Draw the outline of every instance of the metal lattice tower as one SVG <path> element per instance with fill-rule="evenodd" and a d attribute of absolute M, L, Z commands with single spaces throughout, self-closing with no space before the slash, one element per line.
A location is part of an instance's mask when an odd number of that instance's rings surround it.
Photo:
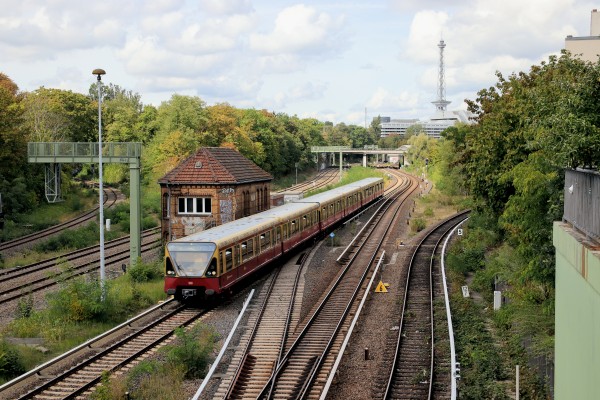
<path fill-rule="evenodd" d="M 446 100 L 445 96 L 445 92 L 444 57 L 443 58 L 444 49 L 446 46 L 443 40 L 440 40 L 438 46 L 440 53 L 439 69 L 438 80 L 438 91 L 437 89 L 438 99 L 432 103 L 436 106 L 437 111 L 445 112 L 447 105 L 452 102 Z"/>

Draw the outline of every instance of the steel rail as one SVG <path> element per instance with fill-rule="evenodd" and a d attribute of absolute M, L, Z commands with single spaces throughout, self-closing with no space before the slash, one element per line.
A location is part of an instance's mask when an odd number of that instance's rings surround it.
<path fill-rule="evenodd" d="M 161 317 L 156 319 L 142 328 L 134 332 L 130 335 L 108 346 L 93 356 L 32 390 L 18 399 L 28 399 L 49 389 L 57 384 L 70 375 L 74 374 L 99 360 L 103 357 L 145 334 L 154 328 L 158 327 L 164 323 L 166 324 L 168 320 L 189 309 L 185 304 L 180 306 Z M 144 346 L 127 355 L 120 357 L 123 359 L 106 371 L 112 372 L 129 363 L 173 335 L 174 329 L 169 329 L 164 334 L 154 335 L 148 341 L 144 341 Z M 88 382 L 73 390 L 66 398 L 73 398 L 85 392 L 101 380 L 101 372 L 95 378 L 91 378 Z M 207 310 L 199 310 L 196 314 L 191 317 L 186 319 L 184 323 L 178 325 L 178 327 L 187 326 L 205 314 Z"/>
<path fill-rule="evenodd" d="M 52 277 L 45 277 L 34 279 L 23 285 L 15 286 L 0 292 L 0 304 L 10 302 L 30 293 L 39 291 L 60 284 L 57 280 Z M 73 267 L 71 272 L 62 276 L 63 279 L 71 279 L 89 273 L 98 269 L 98 260 L 94 260 L 89 262 Z M 117 265 L 120 263 L 129 259 L 129 248 L 106 257 L 109 266 Z M 142 244 L 141 252 L 146 253 L 160 247 L 161 243 L 152 242 Z M 34 286 L 38 284 L 42 285 Z"/>
<path fill-rule="evenodd" d="M 419 242 L 416 246 L 410 260 L 406 280 L 398 332 L 398 338 L 396 344 L 396 348 L 385 390 L 383 395 L 383 399 L 387 399 L 391 398 L 392 386 L 394 381 L 394 377 L 399 361 L 400 347 L 402 342 L 404 325 L 404 317 L 406 314 L 406 310 L 410 288 L 412 268 L 415 263 L 418 252 L 423 248 L 425 241 L 433 237 L 442 231 L 442 235 L 438 238 L 434 244 L 430 259 L 429 270 L 429 301 L 430 333 L 431 337 L 430 360 L 430 366 L 428 384 L 428 399 L 431 398 L 433 379 L 434 347 L 434 340 L 433 331 L 434 327 L 433 318 L 433 304 L 432 275 L 431 271 L 434 255 L 437 248 L 442 239 L 458 222 L 453 222 L 464 217 L 464 215 L 470 211 L 467 210 L 454 215 L 436 224 Z M 442 228 L 450 223 L 450 227 Z"/>
<path fill-rule="evenodd" d="M 0 283 L 10 280 L 35 272 L 56 266 L 57 261 L 71 261 L 90 255 L 95 255 L 98 251 L 98 245 L 94 245 L 66 253 L 60 256 L 26 265 L 1 271 L 0 272 Z M 129 243 L 130 238 L 129 235 L 106 242 L 106 249 L 111 249 Z M 152 228 L 142 232 L 142 239 L 157 234 L 160 228 Z"/>
<path fill-rule="evenodd" d="M 4 251 L 27 243 L 36 240 L 44 238 L 81 223 L 93 219 L 99 208 L 98 206 L 93 209 L 68 221 L 55 225 L 49 227 L 42 230 L 7 241 L 0 243 L 0 251 Z M 111 201 L 107 208 L 111 207 L 116 203 L 118 196 L 116 192 L 112 188 L 108 188 L 113 194 Z M 106 204 L 109 200 L 108 193 L 103 203 Z"/>
<path fill-rule="evenodd" d="M 338 277 L 317 307 L 309 320 L 298 335 L 283 358 L 279 363 L 258 397 L 268 399 L 272 398 L 276 380 L 285 366 L 289 361 L 293 352 L 298 348 L 302 340 L 316 320 L 333 294 L 340 285 L 344 277 L 349 270 L 358 253 L 354 253 L 351 259 L 339 274 Z M 330 347 L 349 311 L 358 290 L 370 268 L 371 265 L 378 252 L 385 237 L 385 232 L 376 245 L 371 259 L 362 275 L 356 288 L 351 296 L 349 301 L 336 325 L 326 345 L 326 352 Z M 316 373 L 324 358 L 323 352 L 320 357 L 316 356 L 312 361 L 311 369 L 309 372 L 309 377 L 306 381 L 301 393 L 306 393 L 306 389 L 312 382 Z M 378 210 L 384 210 L 378 214 L 383 215 L 396 198 L 399 198 L 404 192 L 399 190 L 394 196 L 390 196 Z M 388 225 L 384 230 L 387 232 L 398 211 L 397 208 Z M 413 190 L 417 189 L 416 185 Z"/>
<path fill-rule="evenodd" d="M 41 375 L 43 370 L 53 365 L 82 350 L 90 347 L 95 343 L 99 342 L 105 338 L 126 327 L 130 327 L 133 323 L 140 320 L 146 316 L 166 306 L 169 306 L 176 301 L 173 299 L 169 299 L 164 302 L 156 305 L 118 325 L 111 329 L 95 337 L 90 339 L 66 352 L 44 363 L 0 386 L 0 393 L 35 375 Z"/>

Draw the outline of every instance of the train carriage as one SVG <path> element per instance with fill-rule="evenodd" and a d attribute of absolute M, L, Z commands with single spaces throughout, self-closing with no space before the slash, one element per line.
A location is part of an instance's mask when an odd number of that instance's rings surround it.
<path fill-rule="evenodd" d="M 325 231 L 330 227 L 383 194 L 383 180 L 378 178 L 369 178 L 350 184 L 294 202 L 175 240 L 167 244 L 165 258 L 165 292 L 180 299 L 200 297 L 221 293 L 237 282 L 278 257 Z"/>
<path fill-rule="evenodd" d="M 329 191 L 317 194 L 303 199 L 297 200 L 297 202 L 316 202 L 320 204 L 319 210 L 321 223 L 321 230 L 325 230 L 349 215 L 383 195 L 383 180 L 379 178 L 365 178 L 365 179 L 336 188 Z"/>

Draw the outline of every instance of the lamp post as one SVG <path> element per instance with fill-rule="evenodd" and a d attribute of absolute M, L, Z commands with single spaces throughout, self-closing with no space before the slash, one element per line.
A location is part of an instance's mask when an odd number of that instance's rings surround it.
<path fill-rule="evenodd" d="M 102 148 L 102 129 L 101 114 L 102 92 L 102 87 L 101 76 L 107 73 L 102 69 L 94 69 L 92 73 L 93 75 L 97 75 L 98 89 L 98 108 L 99 150 L 98 154 L 99 158 L 99 207 L 100 229 L 100 274 L 101 296 L 101 300 L 104 301 L 105 297 L 105 269 L 104 246 L 104 226 L 103 203 L 103 171 Z"/>
<path fill-rule="evenodd" d="M 295 165 L 296 177 L 296 186 L 298 183 L 298 164 L 296 161 Z"/>

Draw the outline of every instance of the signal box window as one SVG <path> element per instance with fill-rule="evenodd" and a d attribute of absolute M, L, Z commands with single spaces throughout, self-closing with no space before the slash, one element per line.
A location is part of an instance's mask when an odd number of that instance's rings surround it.
<path fill-rule="evenodd" d="M 210 215 L 212 212 L 212 202 L 210 197 L 178 197 L 178 214 L 191 214 Z"/>

